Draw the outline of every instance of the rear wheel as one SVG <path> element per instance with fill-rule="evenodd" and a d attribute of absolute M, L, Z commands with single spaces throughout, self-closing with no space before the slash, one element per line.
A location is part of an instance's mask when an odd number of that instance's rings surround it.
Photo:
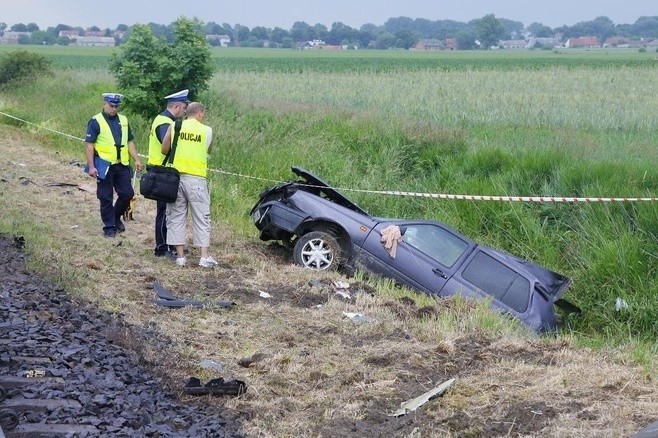
<path fill-rule="evenodd" d="M 312 231 L 302 236 L 296 241 L 293 253 L 294 262 L 298 265 L 306 268 L 319 271 L 332 270 L 337 269 L 340 262 L 341 248 L 334 236 L 324 231 Z"/>

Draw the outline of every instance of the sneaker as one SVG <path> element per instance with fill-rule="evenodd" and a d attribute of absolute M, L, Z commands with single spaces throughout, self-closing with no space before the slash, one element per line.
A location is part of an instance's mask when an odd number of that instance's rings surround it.
<path fill-rule="evenodd" d="M 115 226 L 118 233 L 126 232 L 125 231 L 126 229 L 124 224 L 123 223 L 120 219 L 117 219 L 115 223 Z"/>
<path fill-rule="evenodd" d="M 177 258 L 176 257 L 175 264 L 182 267 L 186 266 L 187 260 L 185 257 L 179 258 L 181 257 Z"/>
<path fill-rule="evenodd" d="M 199 266 L 207 268 L 213 267 L 218 265 L 218 263 L 215 259 L 210 256 L 209 256 L 205 258 L 201 258 L 199 262 Z"/>
<path fill-rule="evenodd" d="M 116 236 L 116 231 L 113 229 L 109 229 L 104 231 L 104 237 L 109 238 L 115 238 Z"/>

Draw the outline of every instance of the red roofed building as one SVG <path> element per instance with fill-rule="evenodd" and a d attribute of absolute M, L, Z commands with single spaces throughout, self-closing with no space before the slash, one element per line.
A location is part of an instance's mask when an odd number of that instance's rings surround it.
<path fill-rule="evenodd" d="M 597 37 L 586 36 L 588 37 L 584 37 L 570 38 L 565 42 L 565 48 L 591 48 L 600 47 L 600 43 Z"/>

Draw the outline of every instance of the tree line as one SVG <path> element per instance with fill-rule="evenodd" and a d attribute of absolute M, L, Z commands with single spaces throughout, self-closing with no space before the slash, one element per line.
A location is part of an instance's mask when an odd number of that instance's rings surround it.
<path fill-rule="evenodd" d="M 558 37 L 562 42 L 572 37 L 594 36 L 603 41 L 612 36 L 624 37 L 632 39 L 658 39 L 658 16 L 641 17 L 631 24 L 616 24 L 606 16 L 601 16 L 589 21 L 580 22 L 570 26 L 566 25 L 554 28 L 535 22 L 525 26 L 522 22 L 496 17 L 491 13 L 483 17 L 466 22 L 402 17 L 390 18 L 381 26 L 370 23 L 362 25 L 359 30 L 337 21 L 329 27 L 319 23 L 311 25 L 303 21 L 296 21 L 290 29 L 256 26 L 252 28 L 238 24 L 233 25 L 226 23 L 219 24 L 213 21 L 206 23 L 200 22 L 206 35 L 227 35 L 233 46 L 256 47 L 293 48 L 304 42 L 316 40 L 328 45 L 378 49 L 409 49 L 422 39 L 434 39 L 442 41 L 454 38 L 458 49 L 487 49 L 497 44 L 500 40 L 519 39 L 530 36 L 537 37 Z M 7 30 L 32 33 L 18 42 L 24 44 L 68 44 L 71 38 L 59 36 L 61 30 L 73 30 L 84 36 L 85 29 L 62 24 L 42 30 L 34 23 L 17 23 L 8 28 L 5 23 L 0 23 L 0 34 Z M 87 29 L 117 38 L 117 44 L 124 44 L 128 39 L 133 28 L 121 23 L 116 29 L 101 29 L 95 26 Z M 156 37 L 161 37 L 171 43 L 174 39 L 174 23 L 168 24 L 148 23 Z M 220 40 L 209 40 L 210 45 L 220 45 Z"/>

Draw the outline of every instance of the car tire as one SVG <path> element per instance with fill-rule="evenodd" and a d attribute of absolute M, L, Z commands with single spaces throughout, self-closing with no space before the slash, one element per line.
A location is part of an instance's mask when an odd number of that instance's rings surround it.
<path fill-rule="evenodd" d="M 308 269 L 319 271 L 336 270 L 340 263 L 342 249 L 334 236 L 324 231 L 312 231 L 298 238 L 293 249 L 293 257 L 295 264 Z"/>

